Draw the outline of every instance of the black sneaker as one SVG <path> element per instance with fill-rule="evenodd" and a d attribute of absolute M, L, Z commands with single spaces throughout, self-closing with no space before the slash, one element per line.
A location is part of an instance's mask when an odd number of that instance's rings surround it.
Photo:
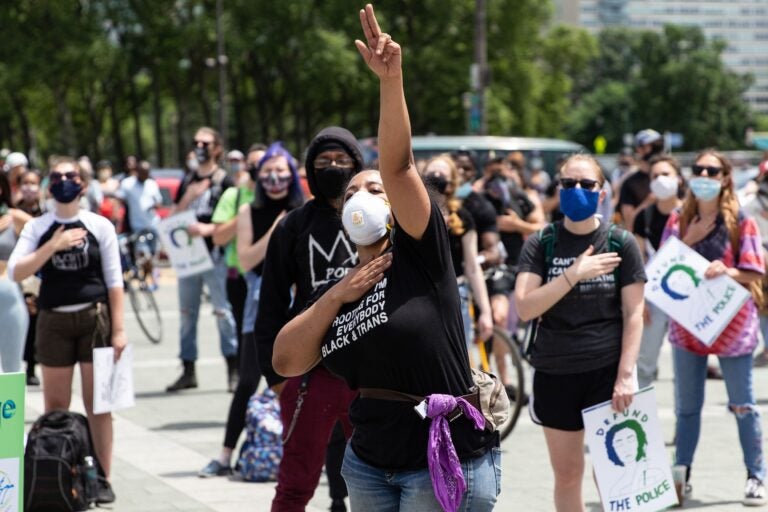
<path fill-rule="evenodd" d="M 113 503 L 116 498 L 111 486 L 109 482 L 103 477 L 99 477 L 98 481 L 99 483 L 99 487 L 96 501 L 98 505 L 99 504 L 104 504 Z"/>
<path fill-rule="evenodd" d="M 26 382 L 27 386 L 38 386 L 40 385 L 40 381 L 38 377 L 33 374 L 27 375 Z"/>
<path fill-rule="evenodd" d="M 743 502 L 742 502 L 744 506 L 762 506 L 767 504 L 768 502 L 766 495 L 766 490 L 762 481 L 755 477 L 748 477 L 745 488 L 745 496 Z"/>

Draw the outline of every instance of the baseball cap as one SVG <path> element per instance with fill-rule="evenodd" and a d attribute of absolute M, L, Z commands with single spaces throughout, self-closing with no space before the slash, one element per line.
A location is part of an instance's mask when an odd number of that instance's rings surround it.
<path fill-rule="evenodd" d="M 19 152 L 11 152 L 6 158 L 5 163 L 6 171 L 18 166 L 28 166 L 28 161 L 25 155 Z"/>
<path fill-rule="evenodd" d="M 652 129 L 644 129 L 636 134 L 635 139 L 635 145 L 639 147 L 644 145 L 653 143 L 661 139 L 662 135 L 658 132 Z"/>
<path fill-rule="evenodd" d="M 241 160 L 239 161 L 245 160 L 245 156 L 244 155 L 241 151 L 237 150 L 232 150 L 228 152 L 227 156 L 227 160 Z"/>

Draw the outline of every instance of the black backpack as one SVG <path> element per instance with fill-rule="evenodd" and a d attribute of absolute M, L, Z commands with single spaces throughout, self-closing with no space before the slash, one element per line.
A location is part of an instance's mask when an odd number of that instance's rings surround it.
<path fill-rule="evenodd" d="M 99 478 L 104 478 L 104 474 L 94 450 L 87 418 L 80 414 L 66 411 L 53 411 L 43 415 L 35 421 L 29 434 L 25 451 L 24 467 L 25 512 L 68 512 L 86 510 L 97 498 L 88 494 L 85 470 L 85 457 L 93 457 Z M 91 493 L 99 487 L 93 485 Z"/>

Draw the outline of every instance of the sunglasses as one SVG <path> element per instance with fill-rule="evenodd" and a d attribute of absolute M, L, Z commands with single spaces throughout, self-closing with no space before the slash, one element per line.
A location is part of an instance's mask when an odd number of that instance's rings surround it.
<path fill-rule="evenodd" d="M 591 190 L 600 183 L 596 180 L 590 179 L 581 179 L 565 178 L 561 178 L 560 181 L 561 186 L 565 189 L 570 189 L 574 188 L 578 183 L 582 189 Z"/>
<path fill-rule="evenodd" d="M 50 173 L 49 178 L 52 183 L 56 183 L 61 182 L 62 178 L 66 178 L 67 180 L 72 181 L 81 177 L 77 171 L 70 171 L 65 173 L 55 172 Z"/>
<path fill-rule="evenodd" d="M 692 174 L 696 176 L 700 176 L 706 171 L 708 177 L 716 176 L 722 172 L 722 167 L 712 166 L 692 165 Z"/>

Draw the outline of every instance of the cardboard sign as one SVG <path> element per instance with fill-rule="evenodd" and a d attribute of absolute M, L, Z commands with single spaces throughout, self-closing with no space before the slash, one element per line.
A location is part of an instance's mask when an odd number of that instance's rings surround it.
<path fill-rule="evenodd" d="M 23 492 L 24 486 L 23 477 L 25 398 L 25 373 L 7 373 L 0 375 L 0 512 L 20 512 L 24 511 L 23 502 Z"/>
<path fill-rule="evenodd" d="M 630 407 L 620 414 L 613 410 L 610 401 L 599 404 L 582 411 L 587 442 L 603 506 L 604 512 L 629 511 L 657 511 L 678 503 L 669 460 L 665 450 L 657 414 L 656 398 L 652 386 L 636 393 Z"/>
<path fill-rule="evenodd" d="M 715 341 L 744 304 L 750 297 L 749 291 L 726 274 L 713 279 L 705 279 L 704 274 L 710 262 L 675 237 L 671 237 L 662 246 L 647 266 L 646 270 L 649 280 L 645 287 L 645 298 L 657 306 L 703 343 L 709 346 Z"/>
<path fill-rule="evenodd" d="M 213 268 L 213 264 L 203 238 L 198 236 L 191 237 L 187 230 L 190 225 L 196 223 L 197 219 L 193 211 L 186 211 L 167 218 L 160 222 L 158 229 L 161 240 L 178 277 L 185 277 L 207 271 Z"/>
<path fill-rule="evenodd" d="M 101 414 L 131 407 L 135 404 L 135 397 L 132 370 L 132 345 L 128 344 L 124 349 L 119 360 L 114 362 L 114 351 L 113 347 L 93 348 L 93 357 L 94 387 L 93 402 L 93 410 L 95 414 Z"/>

